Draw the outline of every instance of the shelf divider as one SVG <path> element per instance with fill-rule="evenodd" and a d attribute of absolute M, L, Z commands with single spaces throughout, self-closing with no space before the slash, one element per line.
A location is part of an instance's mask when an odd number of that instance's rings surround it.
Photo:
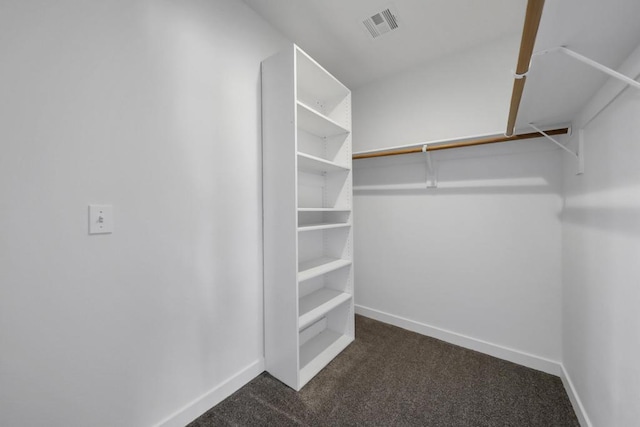
<path fill-rule="evenodd" d="M 351 212 L 351 208 L 298 208 L 298 212 Z"/>
<path fill-rule="evenodd" d="M 310 133 L 319 137 L 329 137 L 349 133 L 350 131 L 333 120 L 303 103 L 297 100 L 297 107 L 298 127 Z"/>
<path fill-rule="evenodd" d="M 320 173 L 324 173 L 338 171 L 349 171 L 351 167 L 340 165 L 336 163 L 314 156 L 304 153 L 298 152 L 297 156 L 298 158 L 298 168 L 303 171 Z"/>
<path fill-rule="evenodd" d="M 314 224 L 306 225 L 298 227 L 298 232 L 313 231 L 330 229 L 350 227 L 352 225 L 349 223 L 320 223 L 318 224 Z"/>
<path fill-rule="evenodd" d="M 301 263 L 299 267 L 298 280 L 300 282 L 334 271 L 352 264 L 352 261 L 343 259 L 325 257 L 316 259 L 303 263 Z"/>

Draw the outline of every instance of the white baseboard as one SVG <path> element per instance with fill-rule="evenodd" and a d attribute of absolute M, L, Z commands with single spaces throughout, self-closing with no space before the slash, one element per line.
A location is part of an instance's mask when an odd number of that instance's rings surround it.
<path fill-rule="evenodd" d="M 579 396 L 563 364 L 549 359 L 481 340 L 429 325 L 377 310 L 356 304 L 355 313 L 415 332 L 499 358 L 560 377 L 581 427 L 593 427 Z"/>
<path fill-rule="evenodd" d="M 560 377 L 570 400 L 579 422 L 582 427 L 592 427 L 592 425 L 579 396 L 572 382 L 568 373 L 563 364 L 561 367 L 562 369 Z"/>
<path fill-rule="evenodd" d="M 359 305 L 355 305 L 355 313 L 377 320 L 450 343 L 486 354 L 524 366 L 557 376 L 561 376 L 562 372 L 562 365 L 556 361 L 474 338 L 433 326 L 384 312 Z"/>
<path fill-rule="evenodd" d="M 156 425 L 156 427 L 183 427 L 232 394 L 260 374 L 265 371 L 265 363 L 263 357 L 243 369 L 225 381 L 204 394 Z"/>

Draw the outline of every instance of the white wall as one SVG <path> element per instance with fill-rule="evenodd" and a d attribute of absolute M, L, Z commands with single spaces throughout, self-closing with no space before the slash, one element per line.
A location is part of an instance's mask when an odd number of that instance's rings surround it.
<path fill-rule="evenodd" d="M 563 226 L 564 295 L 563 316 L 563 364 L 574 387 L 574 393 L 582 403 L 585 416 L 593 426 L 635 426 L 640 418 L 640 315 L 640 168 L 640 91 L 628 89 L 585 128 L 585 174 L 577 177 L 570 173 L 571 162 L 567 160 L 565 178 L 566 203 L 562 214 Z M 584 122 L 617 93 L 616 85 L 609 82 L 584 109 L 577 120 Z M 621 70 L 625 74 L 637 77 L 640 73 L 640 46 L 626 62 Z"/>
<path fill-rule="evenodd" d="M 431 190 L 376 192 L 355 192 L 355 235 L 356 303 L 360 312 L 444 339 L 550 372 L 557 372 L 560 358 L 561 276 L 561 235 L 559 215 L 562 205 L 561 157 L 558 151 L 544 139 L 432 153 L 439 175 L 439 188 Z M 512 83 L 509 73 L 517 57 L 518 37 L 514 37 L 354 90 L 354 143 L 356 151 L 436 139 L 504 132 Z M 423 154 L 355 161 L 355 185 L 417 183 L 425 180 Z"/>
<path fill-rule="evenodd" d="M 357 88 L 353 92 L 354 151 L 360 151 L 448 138 L 457 138 L 462 136 L 505 132 L 515 64 L 519 46 L 519 35 L 513 35 L 462 53 L 432 62 Z"/>
<path fill-rule="evenodd" d="M 283 47 L 283 39 L 241 2 L 196 0 L 25 1 L 11 0 L 0 3 L 0 249 L 0 425 L 103 426 L 145 426 L 157 423 L 204 395 L 204 407 L 263 369 L 259 61 Z M 88 236 L 87 204 L 112 203 L 115 211 L 115 234 Z"/>

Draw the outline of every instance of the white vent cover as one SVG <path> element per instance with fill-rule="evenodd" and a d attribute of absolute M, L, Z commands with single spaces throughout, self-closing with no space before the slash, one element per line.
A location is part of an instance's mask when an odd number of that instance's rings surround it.
<path fill-rule="evenodd" d="M 393 7 L 389 7 L 367 18 L 362 21 L 365 28 L 370 36 L 375 39 L 385 34 L 398 29 L 398 19 L 397 12 L 393 10 Z"/>

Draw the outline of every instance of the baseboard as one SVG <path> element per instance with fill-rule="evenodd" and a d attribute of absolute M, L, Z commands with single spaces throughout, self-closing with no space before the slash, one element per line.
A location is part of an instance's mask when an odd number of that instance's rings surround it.
<path fill-rule="evenodd" d="M 449 343 L 473 350 L 537 370 L 557 376 L 561 376 L 562 372 L 562 365 L 556 361 L 474 338 L 433 326 L 384 312 L 359 305 L 355 305 L 355 312 L 361 315 L 412 331 L 417 333 L 435 338 Z"/>
<path fill-rule="evenodd" d="M 183 427 L 232 394 L 260 374 L 265 370 L 265 363 L 263 357 L 243 369 L 225 381 L 204 394 L 156 425 L 156 427 Z"/>
<path fill-rule="evenodd" d="M 561 365 L 561 373 L 560 377 L 562 380 L 565 389 L 570 400 L 579 422 L 582 427 L 592 427 L 592 425 L 579 396 L 573 384 L 568 373 L 563 365 Z"/>

